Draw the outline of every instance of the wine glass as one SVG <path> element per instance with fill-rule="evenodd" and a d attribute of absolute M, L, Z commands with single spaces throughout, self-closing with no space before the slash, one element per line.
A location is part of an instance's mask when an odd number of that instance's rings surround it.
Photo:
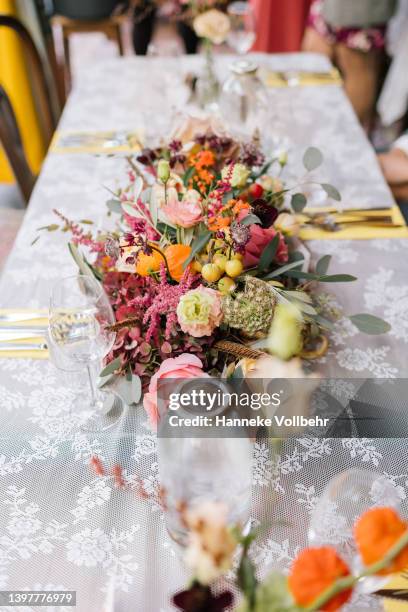
<path fill-rule="evenodd" d="M 353 535 L 353 528 L 356 521 L 363 513 L 373 507 L 386 505 L 395 508 L 399 506 L 401 500 L 393 483 L 382 474 L 368 469 L 349 469 L 338 474 L 329 481 L 322 495 L 318 500 L 312 512 L 308 535 L 309 542 L 313 546 L 328 544 L 335 547 L 339 553 L 349 564 L 355 573 L 361 572 L 363 566 L 362 561 L 355 547 Z M 356 588 L 362 593 L 369 593 L 383 586 L 388 580 L 377 576 L 362 578 Z"/>
<path fill-rule="evenodd" d="M 227 10 L 230 20 L 230 31 L 227 40 L 229 44 L 237 53 L 241 55 L 245 54 L 250 50 L 254 43 L 256 38 L 256 29 L 255 16 L 252 7 L 248 1 L 237 1 L 230 3 Z"/>
<path fill-rule="evenodd" d="M 93 277 L 82 275 L 78 275 L 65 278 L 57 282 L 53 287 L 50 299 L 48 332 L 50 344 L 50 355 L 56 367 L 63 370 L 80 371 L 86 371 L 90 393 L 90 401 L 88 407 L 91 411 L 92 416 L 100 426 L 96 429 L 105 429 L 114 423 L 106 424 L 103 419 L 113 407 L 118 408 L 115 398 L 99 390 L 96 383 L 96 371 L 100 369 L 103 358 L 109 353 L 112 348 L 115 338 L 115 333 L 110 330 L 109 326 L 115 323 L 114 313 L 107 297 L 98 281 Z"/>

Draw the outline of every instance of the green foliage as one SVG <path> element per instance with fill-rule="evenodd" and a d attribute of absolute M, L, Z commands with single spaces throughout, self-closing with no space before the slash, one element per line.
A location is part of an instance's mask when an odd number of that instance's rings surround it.
<path fill-rule="evenodd" d="M 122 205 L 119 199 L 109 199 L 106 203 L 107 207 L 109 211 L 117 214 L 121 214 L 122 212 Z"/>
<path fill-rule="evenodd" d="M 262 252 L 260 258 L 258 265 L 258 269 L 261 271 L 267 270 L 272 263 L 277 251 L 279 244 L 280 239 L 280 235 L 276 234 L 272 239 L 265 247 Z"/>
<path fill-rule="evenodd" d="M 331 259 L 331 255 L 325 255 L 319 259 L 316 265 L 316 273 L 318 274 L 322 274 L 322 275 L 326 274 L 330 264 Z"/>
<path fill-rule="evenodd" d="M 371 335 L 377 335 L 389 332 L 391 328 L 390 324 L 380 318 L 370 314 L 364 313 L 349 316 L 349 318 L 356 327 L 362 332 Z"/>
<path fill-rule="evenodd" d="M 326 183 L 322 183 L 321 186 L 329 197 L 336 201 L 341 201 L 341 195 L 337 189 L 335 187 L 331 185 Z"/>
<path fill-rule="evenodd" d="M 306 151 L 303 157 L 303 164 L 307 171 L 313 171 L 321 165 L 323 161 L 323 156 L 321 152 L 318 148 L 314 147 L 309 147 Z"/>
<path fill-rule="evenodd" d="M 191 252 L 189 256 L 183 264 L 183 268 L 186 268 L 190 262 L 194 259 L 195 255 L 201 251 L 206 245 L 209 241 L 212 235 L 212 232 L 208 230 L 205 230 L 197 236 L 193 241 L 191 245 Z"/>
<path fill-rule="evenodd" d="M 297 213 L 298 213 L 302 212 L 305 207 L 307 203 L 307 200 L 303 193 L 296 193 L 292 195 L 291 200 L 291 205 L 293 210 Z"/>

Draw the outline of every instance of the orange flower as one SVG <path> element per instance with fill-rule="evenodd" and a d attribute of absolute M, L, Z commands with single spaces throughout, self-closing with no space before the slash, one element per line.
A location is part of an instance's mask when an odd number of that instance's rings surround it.
<path fill-rule="evenodd" d="M 142 252 L 138 253 L 137 258 L 135 272 L 141 276 L 148 276 L 153 272 L 157 272 L 164 261 L 163 255 L 159 252 L 157 250 L 153 250 L 151 254 L 147 255 Z"/>
<path fill-rule="evenodd" d="M 396 511 L 391 508 L 384 507 L 382 508 L 374 508 L 366 512 L 359 518 L 354 527 L 354 535 L 359 551 L 364 562 L 367 565 L 374 563 L 384 557 L 389 550 L 402 536 L 407 530 L 408 524 L 400 518 Z M 391 563 L 390 565 L 378 573 L 384 575 L 401 571 L 408 567 L 408 547 L 407 545 Z"/>
<path fill-rule="evenodd" d="M 339 578 L 351 575 L 348 567 L 333 548 L 329 547 L 321 547 L 319 548 L 309 548 L 302 551 L 295 560 L 292 566 L 288 580 L 289 588 L 297 604 L 301 606 L 308 606 Z M 321 610 L 332 611 L 339 609 L 351 596 L 352 590 L 349 589 L 333 597 Z"/>
<path fill-rule="evenodd" d="M 195 162 L 194 164 L 197 170 L 202 170 L 203 168 L 212 166 L 215 162 L 215 157 L 212 151 L 208 150 L 203 150 L 196 154 Z"/>
<path fill-rule="evenodd" d="M 233 209 L 235 215 L 238 215 L 241 211 L 245 210 L 249 210 L 251 208 L 248 202 L 245 202 L 241 199 L 237 201 Z"/>
<path fill-rule="evenodd" d="M 227 216 L 224 217 L 220 216 L 219 217 L 215 217 L 209 218 L 208 223 L 208 228 L 212 231 L 217 231 L 225 228 L 229 226 L 231 222 L 231 217 Z"/>
<path fill-rule="evenodd" d="M 191 247 L 187 245 L 179 244 L 174 244 L 166 248 L 164 252 L 167 262 L 170 274 L 173 280 L 180 281 L 182 277 L 185 270 L 183 267 L 184 263 L 189 256 L 191 252 Z"/>

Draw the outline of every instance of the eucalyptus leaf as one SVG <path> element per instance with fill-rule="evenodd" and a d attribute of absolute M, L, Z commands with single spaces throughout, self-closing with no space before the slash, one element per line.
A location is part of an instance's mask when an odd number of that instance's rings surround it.
<path fill-rule="evenodd" d="M 267 270 L 273 261 L 277 251 L 279 244 L 280 239 L 280 235 L 276 234 L 272 239 L 265 247 L 262 252 L 259 260 L 258 267 L 259 270 L 263 271 Z"/>
<path fill-rule="evenodd" d="M 261 220 L 254 214 L 248 214 L 247 216 L 242 219 L 242 221 L 240 221 L 240 224 L 246 226 L 254 224 L 261 224 Z"/>
<path fill-rule="evenodd" d="M 142 393 L 142 389 L 141 380 L 139 376 L 133 374 L 132 377 L 131 385 L 132 395 L 132 403 L 137 404 L 140 400 Z"/>
<path fill-rule="evenodd" d="M 70 253 L 78 267 L 81 274 L 94 278 L 96 277 L 92 268 L 86 261 L 78 249 L 77 246 L 72 243 L 69 243 L 68 246 Z"/>
<path fill-rule="evenodd" d="M 97 386 L 101 389 L 105 387 L 107 385 L 109 385 L 114 382 L 117 377 L 117 375 L 113 373 L 105 376 L 103 376 L 99 375 L 99 378 Z"/>
<path fill-rule="evenodd" d="M 140 216 L 140 212 L 132 206 L 129 204 L 124 202 L 120 205 L 122 206 L 122 210 L 127 214 L 133 217 L 139 218 Z"/>
<path fill-rule="evenodd" d="M 331 184 L 323 183 L 322 182 L 321 186 L 329 197 L 336 201 L 341 201 L 341 195 L 339 191 L 333 186 Z"/>
<path fill-rule="evenodd" d="M 202 250 L 211 238 L 212 234 L 209 230 L 205 230 L 195 238 L 191 245 L 191 251 L 189 256 L 183 264 L 184 270 L 193 259 L 196 254 Z"/>
<path fill-rule="evenodd" d="M 119 368 L 121 364 L 121 360 L 120 357 L 118 357 L 112 361 L 103 368 L 99 375 L 102 378 L 108 375 L 113 373 Z"/>
<path fill-rule="evenodd" d="M 322 282 L 352 282 L 357 280 L 357 277 L 347 274 L 334 274 L 332 275 L 324 275 L 320 276 L 319 281 Z"/>
<path fill-rule="evenodd" d="M 303 260 L 298 260 L 300 261 L 294 261 L 290 263 L 284 265 L 269 273 L 265 276 L 264 275 L 263 280 L 267 280 L 272 279 L 283 274 L 292 269 L 301 267 L 303 264 Z"/>
<path fill-rule="evenodd" d="M 291 200 L 291 206 L 293 210 L 297 213 L 298 213 L 302 212 L 305 207 L 307 203 L 307 200 L 303 193 L 297 193 L 292 195 Z"/>
<path fill-rule="evenodd" d="M 307 293 L 303 291 L 291 290 L 287 290 L 282 292 L 284 295 L 290 299 L 294 299 L 307 303 L 312 304 L 313 302 L 311 296 Z"/>
<path fill-rule="evenodd" d="M 115 199 L 111 199 L 106 202 L 107 207 L 109 211 L 114 213 L 121 214 L 122 212 L 122 205 L 120 201 L 120 200 Z"/>
<path fill-rule="evenodd" d="M 326 274 L 327 271 L 329 267 L 331 259 L 331 255 L 325 255 L 319 259 L 316 265 L 316 273 L 319 274 Z"/>
<path fill-rule="evenodd" d="M 309 147 L 306 151 L 303 157 L 303 164 L 307 171 L 313 171 L 321 165 L 323 161 L 323 156 L 321 152 L 318 148 L 314 147 Z"/>
<path fill-rule="evenodd" d="M 135 180 L 133 189 L 133 193 L 135 201 L 139 198 L 142 192 L 143 188 L 143 180 L 139 175 Z"/>
<path fill-rule="evenodd" d="M 362 332 L 371 335 L 377 335 L 386 333 L 390 331 L 391 325 L 382 319 L 373 315 L 365 313 L 358 314 L 349 316 L 349 318 L 354 325 Z"/>

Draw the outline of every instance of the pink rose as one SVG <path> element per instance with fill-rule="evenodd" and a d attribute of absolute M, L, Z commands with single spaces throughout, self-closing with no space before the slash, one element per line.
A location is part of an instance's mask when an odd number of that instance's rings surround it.
<path fill-rule="evenodd" d="M 162 208 L 163 212 L 171 223 L 186 228 L 192 227 L 201 221 L 202 217 L 201 198 L 200 194 L 195 189 L 191 189 L 186 192 L 181 201 L 173 198 L 167 201 L 167 205 Z"/>
<path fill-rule="evenodd" d="M 201 361 L 197 356 L 184 353 L 177 357 L 165 359 L 161 364 L 158 370 L 151 379 L 148 392 L 144 396 L 143 402 L 144 408 L 148 414 L 150 423 L 153 429 L 157 429 L 157 425 L 160 417 L 157 404 L 157 392 L 159 379 L 184 379 L 198 377 L 209 377 L 209 375 L 202 370 L 203 365 Z"/>
<path fill-rule="evenodd" d="M 256 224 L 250 225 L 250 239 L 245 247 L 244 261 L 244 265 L 246 268 L 255 266 L 258 264 L 262 251 L 271 240 L 279 233 L 279 243 L 275 259 L 279 263 L 286 263 L 288 260 L 288 247 L 282 234 L 278 232 L 272 227 L 265 229 Z"/>

